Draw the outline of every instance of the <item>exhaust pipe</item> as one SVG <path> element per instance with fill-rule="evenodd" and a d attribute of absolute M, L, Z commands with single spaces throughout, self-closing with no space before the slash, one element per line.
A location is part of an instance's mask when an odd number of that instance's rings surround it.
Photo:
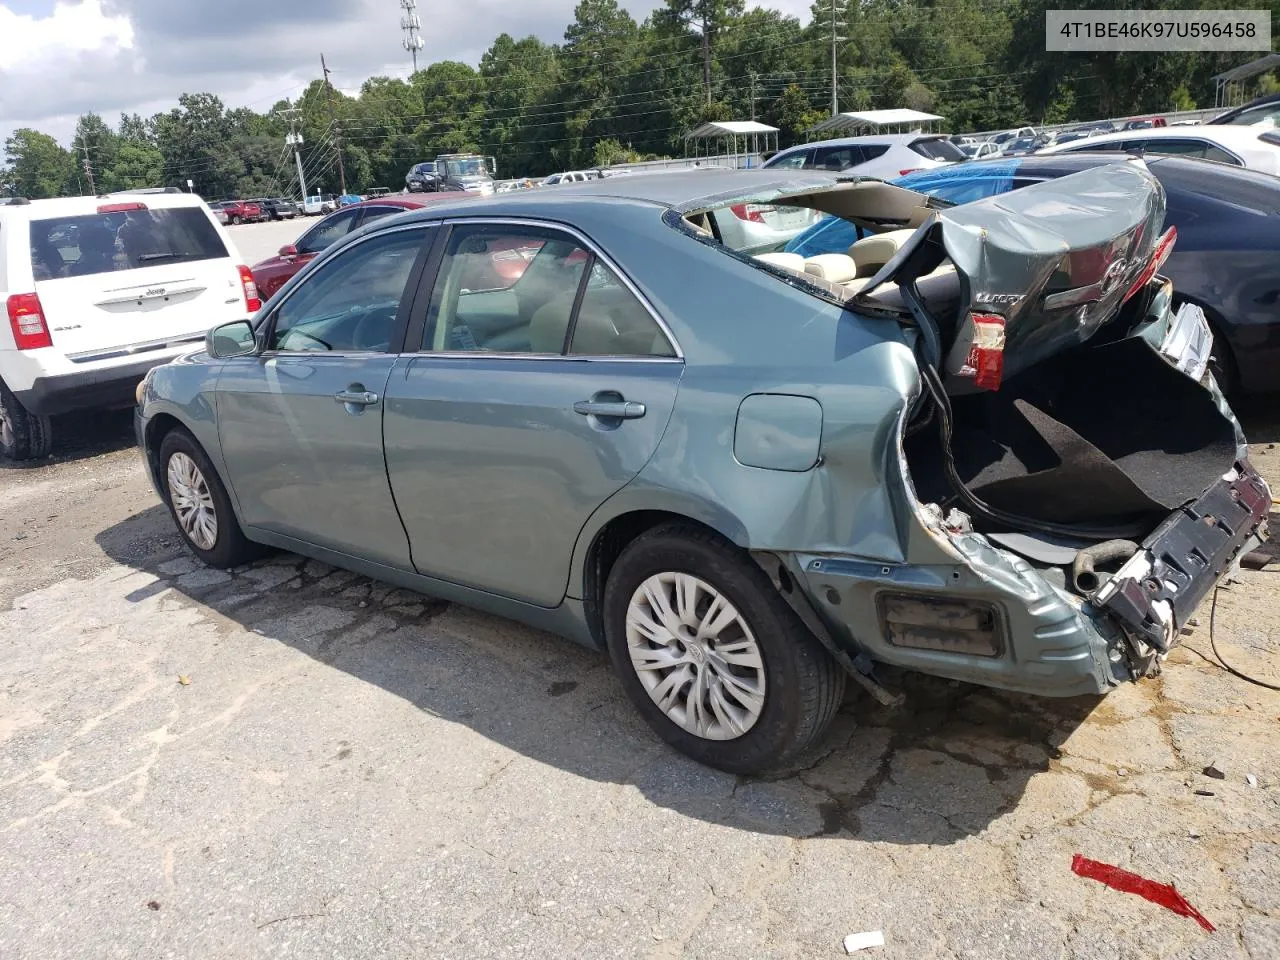
<path fill-rule="evenodd" d="M 1081 595 L 1090 596 L 1099 588 L 1099 577 L 1095 570 L 1097 565 L 1111 561 L 1129 559 L 1141 548 L 1133 541 L 1118 539 L 1098 543 L 1079 551 L 1073 564 L 1073 581 L 1075 588 Z"/>

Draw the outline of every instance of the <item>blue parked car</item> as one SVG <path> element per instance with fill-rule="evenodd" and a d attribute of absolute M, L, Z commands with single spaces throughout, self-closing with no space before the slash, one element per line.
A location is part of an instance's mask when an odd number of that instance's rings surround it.
<path fill-rule="evenodd" d="M 921 195 L 884 183 L 802 171 L 688 171 L 442 202 L 370 223 L 321 251 L 252 318 L 213 328 L 202 351 L 153 369 L 139 388 L 136 427 L 148 473 L 191 552 L 212 566 L 238 566 L 270 547 L 293 551 L 411 589 L 521 620 L 609 653 L 625 693 L 659 737 L 698 760 L 740 774 L 788 766 L 824 734 L 850 677 L 891 703 L 878 663 L 984 685 L 1056 696 L 1103 693 L 1156 671 L 1198 603 L 1256 538 L 1271 495 L 1249 463 L 1234 418 L 1203 374 L 1208 330 L 1198 309 L 1172 310 L 1170 285 L 1154 275 L 1168 247 L 1160 185 L 1139 165 L 1115 165 L 990 202 L 937 211 Z M 821 210 L 909 240 L 874 292 L 850 294 L 866 259 L 840 255 L 813 264 L 788 254 L 747 255 L 718 224 L 743 204 Z"/>
<path fill-rule="evenodd" d="M 1147 156 L 1143 162 L 1164 188 L 1167 201 L 1165 225 L 1177 228 L 1177 241 L 1163 271 L 1173 282 L 1178 301 L 1197 304 L 1204 310 L 1214 333 L 1212 371 L 1225 392 L 1260 393 L 1280 390 L 1280 252 L 1280 178 L 1214 162 L 1170 156 Z M 1097 153 L 977 161 L 909 174 L 892 182 L 952 204 L 965 204 L 1121 160 L 1115 154 Z M 827 217 L 794 237 L 784 248 L 808 258 L 819 254 L 842 253 L 868 233 L 837 217 Z"/>

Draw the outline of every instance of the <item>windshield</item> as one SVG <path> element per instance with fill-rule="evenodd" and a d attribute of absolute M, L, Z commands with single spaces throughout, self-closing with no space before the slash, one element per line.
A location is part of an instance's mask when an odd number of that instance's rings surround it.
<path fill-rule="evenodd" d="M 1280 103 L 1267 104 L 1245 111 L 1225 122 L 1229 125 L 1263 125 L 1274 128 L 1280 124 Z"/>
<path fill-rule="evenodd" d="M 488 171 L 484 159 L 478 157 L 462 159 L 452 159 L 445 161 L 449 173 L 456 177 L 488 177 Z"/>
<path fill-rule="evenodd" d="M 136 269 L 152 265 L 226 258 L 227 250 L 208 216 L 201 209 L 191 207 L 159 210 L 141 210 L 35 220 L 30 223 L 30 239 L 32 266 L 36 280 L 49 280 Z"/>
<path fill-rule="evenodd" d="M 1027 149 L 1033 146 L 1035 142 L 1033 138 L 1020 138 L 1008 144 L 1006 149 L 1015 150 Z"/>

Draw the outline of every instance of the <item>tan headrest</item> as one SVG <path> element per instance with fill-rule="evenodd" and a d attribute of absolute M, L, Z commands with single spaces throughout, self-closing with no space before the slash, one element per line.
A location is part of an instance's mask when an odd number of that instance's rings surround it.
<path fill-rule="evenodd" d="M 890 231 L 871 236 L 856 242 L 850 247 L 848 252 L 857 265 L 858 274 L 868 276 L 873 274 L 896 254 L 915 231 L 908 229 Z"/>
<path fill-rule="evenodd" d="M 805 273 L 805 259 L 801 254 L 781 252 L 757 254 L 754 259 L 767 264 L 800 273 Z"/>
<path fill-rule="evenodd" d="M 843 283 L 854 278 L 857 273 L 857 264 L 851 256 L 843 254 L 821 254 L 807 258 L 804 262 L 805 272 L 834 283 Z"/>

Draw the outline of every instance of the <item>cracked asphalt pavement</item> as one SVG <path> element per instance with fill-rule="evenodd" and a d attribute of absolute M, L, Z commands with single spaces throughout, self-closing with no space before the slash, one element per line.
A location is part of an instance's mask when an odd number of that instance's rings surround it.
<path fill-rule="evenodd" d="M 770 781 L 736 778 L 700 767 L 659 744 L 626 702 L 603 656 L 507 621 L 429 599 L 287 554 L 229 573 L 202 568 L 185 552 L 143 474 L 126 414 L 66 421 L 54 458 L 29 468 L 0 467 L 0 958 L 505 957 L 836 957 L 846 933 L 883 930 L 883 958 L 1160 958 L 1258 960 L 1280 956 L 1280 694 L 1241 682 L 1210 662 L 1208 605 L 1159 678 L 1124 688 L 1104 700 L 1041 701 L 907 674 L 895 678 L 909 698 L 897 712 L 851 693 L 827 742 L 794 775 Z M 1245 572 L 1218 594 L 1218 648 L 1237 666 L 1274 681 L 1280 676 L 1280 579 L 1271 569 Z M 1075 852 L 1175 886 L 1218 931 L 1070 872 Z M 1273 412 L 1248 419 L 1257 465 L 1280 490 L 1280 417 Z"/>

